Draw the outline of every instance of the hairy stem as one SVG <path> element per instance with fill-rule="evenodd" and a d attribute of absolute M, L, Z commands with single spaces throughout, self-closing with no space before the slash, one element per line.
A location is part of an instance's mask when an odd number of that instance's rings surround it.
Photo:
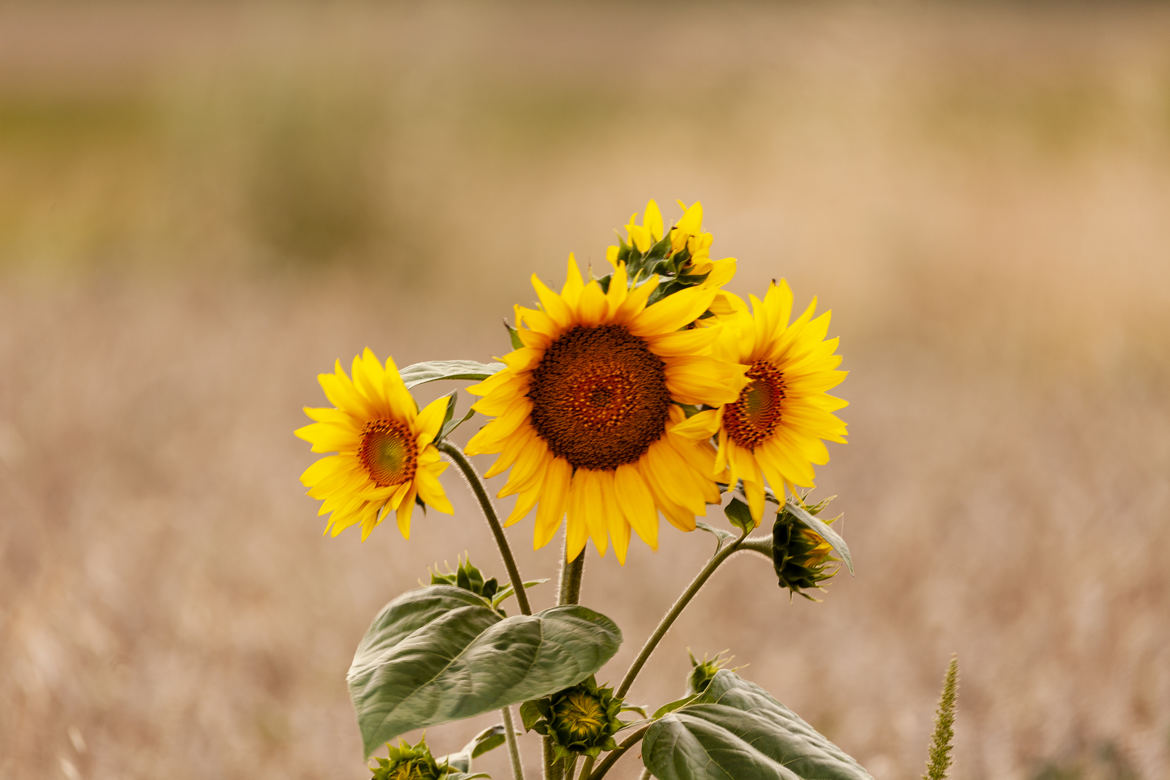
<path fill-rule="evenodd" d="M 523 766 L 520 755 L 511 713 L 510 707 L 504 707 L 501 711 L 502 713 L 506 739 L 509 751 L 513 772 L 514 780 L 524 780 Z"/>
<path fill-rule="evenodd" d="M 580 599 L 581 585 L 583 574 L 585 552 L 583 549 L 573 561 L 566 561 L 566 553 L 562 551 L 561 565 L 559 581 L 558 598 L 558 605 L 565 605 L 578 604 Z M 565 544 L 567 545 L 567 536 Z"/>
<path fill-rule="evenodd" d="M 649 637 L 630 667 L 615 693 L 618 698 L 623 698 L 648 659 L 670 627 L 718 567 L 729 557 L 740 548 L 747 534 L 743 534 L 738 539 L 720 546 L 716 552 L 678 598 Z"/>
<path fill-rule="evenodd" d="M 524 586 L 513 556 L 497 514 L 481 479 L 468 459 L 458 448 L 446 441 L 438 443 L 437 448 L 448 456 L 462 473 L 470 486 L 492 531 L 501 554 L 521 612 L 526 615 L 532 615 L 531 609 Z"/>
<path fill-rule="evenodd" d="M 572 561 L 566 561 L 567 534 L 562 549 L 558 588 L 558 605 L 577 604 L 579 602 L 584 562 L 584 550 Z M 543 753 L 545 768 L 545 780 L 562 780 L 566 777 L 564 764 L 560 761 L 555 760 L 551 736 L 543 738 Z"/>
<path fill-rule="evenodd" d="M 613 750 L 606 757 L 597 767 L 595 772 L 587 773 L 593 763 L 591 758 L 582 771 L 581 780 L 596 780 L 604 776 L 622 755 L 641 740 L 651 724 L 645 724 L 634 731 Z"/>

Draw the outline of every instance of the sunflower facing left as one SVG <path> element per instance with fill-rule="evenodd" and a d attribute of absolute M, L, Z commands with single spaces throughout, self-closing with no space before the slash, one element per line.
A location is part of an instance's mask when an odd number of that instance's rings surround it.
<path fill-rule="evenodd" d="M 333 373 L 319 374 L 318 379 L 332 407 L 303 409 L 314 422 L 295 431 L 297 436 L 311 443 L 313 453 L 333 453 L 314 462 L 300 477 L 310 497 L 323 500 L 319 515 L 331 514 L 326 529 L 335 536 L 346 528 L 360 523 L 363 541 L 387 515 L 394 513 L 402 536 L 409 538 L 411 512 L 416 500 L 447 514 L 453 511 L 437 477 L 446 467 L 433 443 L 443 423 L 448 399 L 438 398 L 420 412 L 390 357 L 383 366 L 369 348 L 352 361 L 352 381 L 338 360 Z"/>

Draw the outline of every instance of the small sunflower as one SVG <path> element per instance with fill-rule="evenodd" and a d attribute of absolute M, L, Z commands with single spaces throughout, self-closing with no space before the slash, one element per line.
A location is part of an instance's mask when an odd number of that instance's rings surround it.
<path fill-rule="evenodd" d="M 518 335 L 523 345 L 503 358 L 506 368 L 468 390 L 483 397 L 472 408 L 492 418 L 466 445 L 468 454 L 501 454 L 485 477 L 511 470 L 499 497 L 519 496 L 507 524 L 518 521 L 536 507 L 535 548 L 549 543 L 565 517 L 567 559 L 574 560 L 590 538 L 603 556 L 611 537 L 618 560 L 624 564 L 631 528 L 652 548 L 657 546 L 658 512 L 679 529 L 690 531 L 707 503 L 719 502 L 719 488 L 714 480 L 715 452 L 710 443 L 676 435 L 674 429 L 686 420 L 680 404 L 716 406 L 734 401 L 744 384 L 742 366 L 712 356 L 711 349 L 719 328 L 686 328 L 707 311 L 718 289 L 714 284 L 698 284 L 646 305 L 658 283 L 656 277 L 630 288 L 625 265 L 619 262 L 605 290 L 596 278 L 585 283 L 571 255 L 566 282 L 559 295 L 532 276 L 541 309 L 516 308 Z"/>
<path fill-rule="evenodd" d="M 368 348 L 352 362 L 352 382 L 338 360 L 333 373 L 319 374 L 318 379 L 333 408 L 304 408 L 305 412 L 314 422 L 295 431 L 297 436 L 311 443 L 313 453 L 336 452 L 316 461 L 300 477 L 310 497 L 323 500 L 319 514 L 331 514 L 325 531 L 337 535 L 347 527 L 361 523 L 363 541 L 388 513 L 395 512 L 400 533 L 408 539 L 413 505 L 418 500 L 442 512 L 452 514 L 452 508 L 437 477 L 446 467 L 433 443 L 444 421 L 447 398 L 439 398 L 419 412 L 392 359 L 383 366 Z"/>
<path fill-rule="evenodd" d="M 713 240 L 712 233 L 702 231 L 702 205 L 698 201 L 688 207 L 683 201 L 677 201 L 684 213 L 664 236 L 662 215 L 655 201 L 649 200 L 640 226 L 635 212 L 626 226 L 628 240 L 619 238 L 620 244 L 607 247 L 607 260 L 616 268 L 619 263 L 626 262 L 629 281 L 633 283 L 650 274 L 658 274 L 667 281 L 656 293 L 659 297 L 698 283 L 707 282 L 719 288 L 735 275 L 736 258 L 711 259 L 710 250 Z M 720 288 L 709 309 L 714 314 L 723 314 L 731 311 L 724 292 Z"/>
<path fill-rule="evenodd" d="M 741 479 L 752 515 L 757 524 L 762 520 L 765 501 L 765 481 L 779 497 L 797 487 L 814 487 L 814 465 L 826 464 L 830 457 L 823 441 L 845 442 L 846 424 L 832 413 L 846 406 L 847 402 L 828 394 L 848 373 L 837 369 L 842 356 L 835 354 L 839 339 L 826 339 L 831 312 L 814 317 L 816 298 L 798 318 L 789 324 L 794 296 L 784 280 L 770 285 L 763 301 L 751 295 L 752 310 L 737 296 L 728 296 L 733 311 L 718 318 L 723 328 L 719 343 L 725 358 L 735 360 L 745 368 L 748 383 L 734 401 L 692 416 L 676 432 L 704 440 L 717 435 L 716 471 L 722 474 L 726 468 L 731 486 Z"/>

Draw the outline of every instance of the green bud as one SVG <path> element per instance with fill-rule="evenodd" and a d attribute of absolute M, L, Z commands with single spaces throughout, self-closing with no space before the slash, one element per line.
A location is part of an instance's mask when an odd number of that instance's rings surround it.
<path fill-rule="evenodd" d="M 782 509 L 777 515 L 773 526 L 772 539 L 772 559 L 779 586 L 810 599 L 814 598 L 805 591 L 821 588 L 820 583 L 836 575 L 838 559 L 832 556 L 833 549 L 824 538 Z M 812 514 L 816 514 L 827 505 L 827 501 L 807 509 Z"/>
<path fill-rule="evenodd" d="M 499 590 L 499 582 L 494 578 L 486 579 L 477 567 L 473 566 L 468 559 L 458 560 L 458 568 L 452 572 L 441 572 L 436 568 L 430 572 L 432 585 L 442 584 L 458 587 L 472 592 L 485 598 L 490 602 Z"/>
<path fill-rule="evenodd" d="M 373 780 L 442 780 L 448 776 L 450 770 L 445 764 L 441 766 L 437 763 L 423 740 L 413 747 L 403 740 L 397 748 L 387 743 L 389 758 L 376 758 L 379 766 L 371 769 Z"/>
<path fill-rule="evenodd" d="M 733 656 L 723 654 L 727 651 L 722 651 L 713 657 L 704 656 L 701 661 L 688 651 L 692 668 L 688 677 L 687 694 L 692 695 L 702 693 L 719 670 L 727 668 Z"/>
<path fill-rule="evenodd" d="M 622 700 L 614 697 L 611 688 L 597 685 L 595 678 L 591 677 L 581 683 L 556 693 L 547 698 L 527 703 L 521 710 L 526 727 L 551 738 L 555 755 L 558 759 L 569 760 L 581 755 L 596 757 L 603 751 L 614 750 L 616 746 L 613 736 L 624 724 L 617 718 L 623 707 Z"/>

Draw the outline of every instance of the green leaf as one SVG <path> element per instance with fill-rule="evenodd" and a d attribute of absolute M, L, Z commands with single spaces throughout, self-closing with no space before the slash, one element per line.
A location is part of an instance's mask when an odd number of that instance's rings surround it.
<path fill-rule="evenodd" d="M 693 702 L 693 700 L 701 694 L 693 694 L 665 704 L 655 711 L 651 719 L 657 721 L 667 714 L 675 711 Z"/>
<path fill-rule="evenodd" d="M 718 547 L 721 548 L 725 544 L 736 539 L 736 536 L 727 531 L 709 525 L 702 521 L 696 521 L 696 528 L 704 531 L 710 533 L 715 536 L 718 542 Z"/>
<path fill-rule="evenodd" d="M 491 603 L 494 608 L 499 609 L 500 605 L 509 597 L 514 595 L 514 589 L 511 584 L 504 584 L 491 599 Z M 548 578 L 540 578 L 540 579 L 524 581 L 522 584 L 526 591 L 535 586 L 548 582 Z"/>
<path fill-rule="evenodd" d="M 556 692 L 590 676 L 614 655 L 621 642 L 621 632 L 611 620 L 580 605 L 554 607 L 532 616 L 502 617 L 483 596 L 450 585 L 434 585 L 409 592 L 388 604 L 375 619 L 359 645 L 347 677 L 366 755 L 405 731 L 469 717 Z"/>
<path fill-rule="evenodd" d="M 437 759 L 439 764 L 445 763 L 455 771 L 463 773 L 470 773 L 472 760 L 485 754 L 506 742 L 506 736 L 505 727 L 501 724 L 487 728 L 478 734 L 457 753 L 448 755 Z"/>
<path fill-rule="evenodd" d="M 464 749 L 470 749 L 470 754 L 473 760 L 502 745 L 506 742 L 506 728 L 501 724 L 489 728 L 479 733 Z"/>
<path fill-rule="evenodd" d="M 751 511 L 746 503 L 738 498 L 733 498 L 724 510 L 726 516 L 733 525 L 741 529 L 746 533 L 750 533 L 757 525 L 751 515 Z"/>
<path fill-rule="evenodd" d="M 809 512 L 802 506 L 790 499 L 785 503 L 783 511 L 787 512 L 802 523 L 822 537 L 832 548 L 846 566 L 852 575 L 854 571 L 850 551 L 844 540 L 832 527 Z"/>
<path fill-rule="evenodd" d="M 505 367 L 502 363 L 483 363 L 466 360 L 452 360 L 448 361 L 431 361 L 412 364 L 400 370 L 400 374 L 406 387 L 410 388 L 425 383 L 442 380 L 483 380 Z"/>
<path fill-rule="evenodd" d="M 728 670 L 719 670 L 701 695 L 654 723 L 645 734 L 642 750 L 644 764 L 659 780 L 738 780 L 744 778 L 787 780 L 872 780 L 871 775 L 855 761 L 761 688 Z"/>

